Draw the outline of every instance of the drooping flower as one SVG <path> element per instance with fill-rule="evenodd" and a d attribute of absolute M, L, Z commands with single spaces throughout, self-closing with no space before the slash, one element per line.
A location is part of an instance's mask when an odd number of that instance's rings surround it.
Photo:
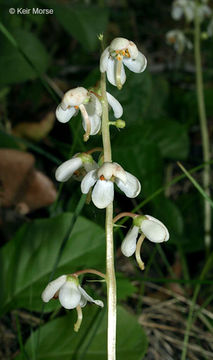
<path fill-rule="evenodd" d="M 172 9 L 172 15 L 173 19 L 178 20 L 179 20 L 184 16 L 188 22 L 194 21 L 196 14 L 201 22 L 203 21 L 205 17 L 211 16 L 212 12 L 211 8 L 207 5 L 208 1 L 209 0 L 201 0 L 200 4 L 195 2 L 197 1 L 191 0 L 176 0 L 173 2 Z"/>
<path fill-rule="evenodd" d="M 186 19 L 186 20 L 190 22 L 191 21 L 194 19 L 195 9 L 195 2 L 192 0 L 175 0 L 172 5 L 172 18 L 175 20 L 180 20 L 184 15 Z"/>
<path fill-rule="evenodd" d="M 189 49 L 189 50 L 193 48 L 193 44 L 192 43 L 184 34 L 181 30 L 179 30 L 175 29 L 168 32 L 167 31 L 166 38 L 167 42 L 169 45 L 173 45 L 176 51 L 180 54 L 184 51 L 185 48 Z"/>
<path fill-rule="evenodd" d="M 87 141 L 90 135 L 96 135 L 100 130 L 101 126 L 101 122 L 102 108 L 101 103 L 97 96 L 93 93 L 82 87 L 77 87 L 66 92 L 61 102 L 58 106 L 56 110 L 56 116 L 59 121 L 63 123 L 68 122 L 74 115 L 75 117 L 80 109 L 82 117 L 82 124 L 85 131 L 84 140 Z M 109 104 L 112 108 L 114 112 L 114 117 L 118 118 L 122 116 L 123 112 L 122 106 L 120 104 L 111 94 L 107 93 L 107 99 Z"/>
<path fill-rule="evenodd" d="M 140 183 L 136 177 L 126 171 L 118 164 L 114 162 L 106 162 L 97 170 L 93 170 L 89 172 L 83 179 L 81 183 L 81 189 L 82 193 L 86 194 L 89 192 L 90 188 L 94 186 L 92 193 L 92 200 L 96 207 L 101 209 L 105 208 L 113 201 L 114 197 L 114 181 L 119 189 L 123 191 L 128 198 L 134 198 L 140 193 L 141 187 Z"/>
<path fill-rule="evenodd" d="M 160 243 L 169 240 L 169 233 L 167 229 L 163 223 L 157 219 L 149 215 L 139 216 L 135 217 L 133 221 L 133 225 L 130 229 L 123 241 L 121 247 L 122 252 L 125 256 L 129 257 L 136 253 L 136 257 L 140 267 L 144 270 L 144 265 L 140 258 L 140 248 L 145 237 L 152 242 L 156 243 Z M 139 234 L 143 234 L 142 235 L 139 240 L 139 242 L 141 238 L 141 244 L 137 250 L 137 241 Z"/>
<path fill-rule="evenodd" d="M 101 300 L 95 300 L 90 296 L 86 292 L 80 285 L 77 277 L 70 275 L 62 275 L 48 284 L 41 295 L 42 299 L 45 303 L 49 302 L 53 298 L 58 298 L 61 305 L 66 309 L 70 310 L 79 307 L 77 306 L 84 307 L 87 303 L 87 301 L 92 302 L 99 306 L 103 307 L 104 305 Z"/>
<path fill-rule="evenodd" d="M 98 168 L 98 164 L 94 161 L 92 156 L 86 153 L 79 153 L 75 155 L 70 159 L 61 164 L 57 169 L 55 175 L 57 181 L 64 182 L 66 181 L 73 176 L 78 180 L 82 180 L 83 176 L 84 176 L 90 171 Z"/>
<path fill-rule="evenodd" d="M 137 47 L 133 42 L 128 40 L 124 38 L 115 38 L 107 48 L 103 52 L 100 59 L 100 70 L 102 73 L 106 72 L 108 80 L 111 84 L 118 87 L 118 89 L 121 89 L 126 80 L 126 76 L 124 68 L 124 65 L 128 67 L 132 71 L 136 73 L 140 73 L 144 71 L 147 65 L 147 61 L 145 56 L 140 52 L 138 51 Z"/>

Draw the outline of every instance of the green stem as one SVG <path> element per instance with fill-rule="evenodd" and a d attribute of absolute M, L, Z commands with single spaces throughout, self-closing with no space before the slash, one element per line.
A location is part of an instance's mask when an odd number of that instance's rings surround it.
<path fill-rule="evenodd" d="M 107 342 L 108 360 L 116 360 L 116 282 L 114 264 L 114 254 L 113 231 L 113 203 L 112 203 L 106 207 L 106 219 L 105 223 L 106 235 L 106 272 L 107 292 L 108 314 L 108 331 Z M 104 156 L 104 162 L 112 162 L 111 153 L 111 147 L 109 127 L 108 110 L 108 105 L 106 93 L 106 81 L 105 72 L 101 76 L 101 83 L 102 105 L 102 133 Z"/>
<path fill-rule="evenodd" d="M 195 21 L 194 26 L 195 24 L 194 41 L 194 51 L 196 70 L 196 83 L 197 95 L 198 107 L 200 122 L 202 140 L 203 154 L 203 159 L 205 163 L 208 163 L 210 160 L 210 149 L 208 131 L 204 98 L 203 82 L 202 69 L 201 57 L 200 38 L 200 22 L 197 12 L 195 16 Z M 209 249 L 211 242 L 211 207 L 208 201 L 204 200 L 204 238 L 205 244 L 207 249 Z M 204 168 L 203 173 L 203 184 L 204 190 L 210 197 L 210 165 L 206 164 Z"/>

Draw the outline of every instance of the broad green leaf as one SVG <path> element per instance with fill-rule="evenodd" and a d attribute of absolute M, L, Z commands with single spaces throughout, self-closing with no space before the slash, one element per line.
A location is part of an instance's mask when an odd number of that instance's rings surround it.
<path fill-rule="evenodd" d="M 137 292 L 137 289 L 128 278 L 121 273 L 117 273 L 116 275 L 117 283 L 117 298 L 120 300 L 126 300 L 128 297 Z"/>
<path fill-rule="evenodd" d="M 126 67 L 127 80 L 121 91 L 117 90 L 114 86 L 110 86 L 110 91 L 121 103 L 124 108 L 124 113 L 123 117 L 127 122 L 129 124 L 137 124 L 139 125 L 145 121 L 150 121 L 150 119 L 158 119 L 163 116 L 165 118 L 165 102 L 167 98 L 168 94 L 168 84 L 164 78 L 158 76 L 152 75 L 146 70 L 142 74 L 137 74 L 130 72 Z"/>
<path fill-rule="evenodd" d="M 73 325 L 76 320 L 76 311 L 71 311 L 65 316 L 52 321 L 41 327 L 39 336 L 39 330 L 32 334 L 26 344 L 25 348 L 29 358 L 39 360 L 56 360 L 60 359 L 67 360 L 73 359 L 78 360 L 107 360 L 106 350 L 107 326 L 107 313 L 105 309 L 98 310 L 94 305 L 88 305 L 83 311 L 84 316 L 80 331 L 76 334 L 73 330 Z M 147 346 L 147 339 L 143 330 L 137 322 L 137 319 L 119 306 L 118 311 L 117 338 L 117 360 L 141 360 L 146 352 Z M 24 358 L 20 355 L 14 359 L 19 360 Z"/>
<path fill-rule="evenodd" d="M 26 80 L 33 79 L 37 77 L 37 73 L 32 66 L 24 57 L 21 53 L 18 48 L 11 44 L 7 38 L 1 34 L 0 39 L 1 45 L 0 67 L 2 70 L 0 76 L 0 84 L 8 84 L 26 81 Z M 43 45 L 35 35 L 31 33 L 21 29 L 14 29 L 11 33 L 18 45 L 37 70 L 38 72 L 43 73 L 45 72 L 48 66 L 49 61 L 49 57 Z"/>
<path fill-rule="evenodd" d="M 69 4 L 62 4 L 58 2 L 54 1 L 41 1 L 46 5 L 54 10 L 54 14 L 60 23 L 67 32 L 80 42 L 84 49 L 88 51 L 92 51 L 96 49 L 99 41 L 97 36 L 101 33 L 105 32 L 108 20 L 108 13 L 107 8 L 100 7 L 96 6 L 90 6 L 88 7 L 77 4 L 73 5 Z"/>
<path fill-rule="evenodd" d="M 3 284 L 1 292 L 1 313 L 14 308 L 22 307 L 37 310 L 41 310 L 42 304 L 40 296 L 42 291 L 46 285 L 53 268 L 61 243 L 69 228 L 72 214 L 67 213 L 53 218 L 33 221 L 23 226 L 18 232 L 13 239 L 2 248 L 0 252 L 1 266 L 1 283 Z M 55 276 L 56 277 L 62 274 L 71 273 L 80 269 L 91 268 L 96 268 L 100 270 L 104 270 L 104 255 L 105 249 L 104 234 L 104 230 L 94 223 L 80 216 L 75 225 L 59 262 Z M 57 302 L 53 302 L 47 310 L 57 306 Z"/>

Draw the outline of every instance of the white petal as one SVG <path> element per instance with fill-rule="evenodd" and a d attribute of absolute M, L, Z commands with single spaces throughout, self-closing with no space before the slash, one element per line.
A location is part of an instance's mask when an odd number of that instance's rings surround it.
<path fill-rule="evenodd" d="M 128 232 L 122 243 L 121 248 L 122 253 L 126 256 L 129 257 L 133 255 L 136 249 L 136 245 L 139 229 L 139 227 L 135 226 L 133 226 Z"/>
<path fill-rule="evenodd" d="M 140 183 L 137 178 L 133 175 L 127 172 L 126 173 L 127 178 L 126 183 L 125 183 L 120 180 L 116 178 L 115 183 L 116 181 L 117 186 L 124 192 L 127 197 L 131 198 L 135 198 L 139 194 L 141 190 L 141 186 Z"/>
<path fill-rule="evenodd" d="M 84 109 L 82 108 L 82 104 L 80 108 L 82 116 L 82 124 L 85 131 L 86 131 L 86 124 L 85 120 L 87 116 L 88 116 L 90 123 L 91 128 L 90 133 L 90 135 L 94 135 L 98 133 L 100 129 L 101 125 L 101 119 L 100 117 L 102 113 L 102 107 L 100 102 L 97 97 L 93 94 L 91 92 L 90 97 L 90 101 L 87 103 L 83 105 L 84 107 Z"/>
<path fill-rule="evenodd" d="M 119 118 L 121 117 L 123 113 L 123 109 L 121 105 L 117 99 L 109 93 L 107 91 L 106 95 L 107 93 L 107 98 L 108 102 L 112 109 L 113 109 L 114 115 L 115 118 Z"/>
<path fill-rule="evenodd" d="M 181 7 L 177 6 L 173 6 L 171 15 L 174 20 L 179 20 L 182 16 L 183 15 L 183 11 Z"/>
<path fill-rule="evenodd" d="M 124 58 L 123 61 L 124 65 L 126 65 L 132 72 L 139 73 L 143 72 L 146 68 L 147 64 L 147 60 L 145 56 L 140 52 L 139 51 L 137 58 L 134 60 L 130 58 Z"/>
<path fill-rule="evenodd" d="M 129 41 L 129 44 L 127 48 L 129 52 L 130 56 L 132 59 L 136 59 L 138 57 L 138 53 L 139 53 L 136 45 L 131 41 Z"/>
<path fill-rule="evenodd" d="M 82 301 L 83 306 L 85 306 L 84 303 L 85 305 L 85 300 L 96 304 L 97 305 L 103 307 L 104 305 L 102 301 L 100 300 L 95 300 L 90 296 L 87 294 L 87 292 L 80 286 L 78 287 L 80 291 L 83 298 Z"/>
<path fill-rule="evenodd" d="M 168 230 L 164 224 L 162 222 L 155 218 L 149 215 L 144 215 L 149 219 L 143 221 L 141 227 L 141 229 L 149 240 L 155 242 L 159 242 L 168 241 L 169 239 L 169 234 Z M 150 231 L 151 238 L 149 238 L 147 230 L 151 229 L 151 233 Z M 144 221 L 149 221 L 151 224 L 147 226 L 146 222 L 143 226 Z M 143 229 L 145 228 L 147 235 L 145 233 Z M 156 225 L 160 226 L 161 227 L 157 227 Z M 155 223 L 155 228 L 153 225 Z M 151 225 L 153 226 L 153 228 L 151 228 Z M 152 230 L 153 232 L 153 237 L 152 234 Z M 160 229 L 161 228 L 161 231 Z"/>
<path fill-rule="evenodd" d="M 97 173 L 96 175 L 97 171 L 95 170 L 93 170 L 89 172 L 88 173 L 83 179 L 81 183 L 81 190 L 83 194 L 87 194 L 92 186 L 94 185 L 98 178 L 97 177 Z"/>
<path fill-rule="evenodd" d="M 65 284 L 66 280 L 66 275 L 63 275 L 50 282 L 46 287 L 42 293 L 41 297 L 44 302 L 48 302 L 51 298 L 53 298 L 57 291 Z"/>
<path fill-rule="evenodd" d="M 114 162 L 113 163 L 114 166 L 113 175 L 120 180 L 125 184 L 126 184 L 127 180 L 127 174 L 126 172 L 118 163 Z"/>
<path fill-rule="evenodd" d="M 55 176 L 57 181 L 64 182 L 68 180 L 73 174 L 75 171 L 82 167 L 82 161 L 80 157 L 76 157 L 69 160 L 68 160 L 59 166 L 56 171 Z"/>
<path fill-rule="evenodd" d="M 59 295 L 59 300 L 62 306 L 67 309 L 73 309 L 77 307 L 79 305 L 81 297 L 81 294 L 76 284 L 72 281 L 66 281 L 66 283 L 60 288 Z"/>
<path fill-rule="evenodd" d="M 114 186 L 113 182 L 109 181 L 102 180 L 98 180 L 92 192 L 92 200 L 96 207 L 100 209 L 106 208 L 113 200 L 114 198 Z"/>
<path fill-rule="evenodd" d="M 108 62 L 110 55 L 109 50 L 109 46 L 102 52 L 100 60 L 100 70 L 102 73 L 106 71 L 107 71 Z"/>
<path fill-rule="evenodd" d="M 81 87 L 77 87 L 66 92 L 62 100 L 62 105 L 61 105 L 63 109 L 67 109 L 68 106 L 78 106 L 83 103 L 88 96 L 88 92 L 85 88 Z"/>
<path fill-rule="evenodd" d="M 194 19 L 195 13 L 195 9 L 191 3 L 191 6 L 185 6 L 185 10 L 184 8 L 186 18 L 188 21 L 192 21 Z"/>
<path fill-rule="evenodd" d="M 117 50 L 122 50 L 127 48 L 129 44 L 129 40 L 128 40 L 124 38 L 118 37 L 119 38 L 115 38 L 111 43 L 110 46 L 110 50 L 114 51 Z"/>
<path fill-rule="evenodd" d="M 115 78 L 116 70 L 116 60 L 110 57 L 108 61 L 107 76 L 108 81 L 113 85 L 116 86 L 116 76 Z M 124 84 L 126 80 L 126 76 L 123 64 L 122 63 L 121 70 L 121 82 L 122 86 Z"/>
<path fill-rule="evenodd" d="M 89 115 L 93 115 L 96 114 L 100 116 L 102 115 L 102 106 L 100 101 L 97 97 L 97 96 L 92 93 L 90 93 L 90 100 L 85 106 Z"/>
<path fill-rule="evenodd" d="M 89 116 L 89 118 L 91 126 L 90 135 L 95 135 L 100 131 L 101 125 L 101 120 L 100 116 L 99 116 L 95 114 L 91 116 Z M 82 116 L 82 125 L 85 131 L 86 131 L 86 124 L 84 119 Z"/>
<path fill-rule="evenodd" d="M 61 123 L 65 123 L 69 121 L 75 114 L 76 116 L 76 114 L 78 110 L 77 110 L 73 107 L 68 108 L 65 110 L 62 109 L 61 104 L 59 104 L 56 110 L 56 117 Z"/>

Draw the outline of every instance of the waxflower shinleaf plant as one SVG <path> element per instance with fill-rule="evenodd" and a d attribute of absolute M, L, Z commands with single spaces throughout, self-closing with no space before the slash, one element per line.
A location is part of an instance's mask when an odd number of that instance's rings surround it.
<path fill-rule="evenodd" d="M 171 16 L 176 22 L 184 18 L 189 27 L 184 30 L 180 29 L 174 29 L 167 32 L 166 37 L 167 44 L 173 45 L 178 54 L 182 54 L 185 49 L 191 50 L 193 48 L 193 44 L 187 36 L 193 33 L 190 28 L 191 23 L 196 21 L 197 18 L 200 24 L 204 23 L 207 18 L 209 22 L 206 29 L 202 34 L 202 39 L 206 39 L 209 37 L 213 36 L 213 14 L 212 10 L 208 5 L 209 0 L 199 0 L 201 1 L 193 0 L 175 0 L 172 4 Z"/>
<path fill-rule="evenodd" d="M 112 160 L 110 133 L 110 125 L 114 125 L 119 129 L 125 128 L 126 123 L 121 118 L 123 111 L 121 104 L 111 94 L 106 91 L 106 77 L 111 84 L 121 90 L 126 80 L 126 76 L 124 66 L 136 73 L 141 73 L 146 69 L 147 63 L 146 58 L 133 42 L 121 37 L 117 37 L 103 50 L 100 60 L 100 68 L 101 76 L 100 85 L 88 90 L 83 87 L 77 87 L 66 92 L 56 110 L 56 117 L 61 123 L 65 123 L 72 119 L 80 111 L 82 118 L 82 124 L 85 131 L 84 140 L 88 142 L 90 135 L 102 134 L 103 148 L 95 148 L 83 153 L 77 153 L 58 167 L 55 174 L 57 181 L 64 182 L 72 178 L 81 181 L 81 192 L 87 195 L 98 209 L 106 209 L 106 275 L 95 269 L 83 269 L 68 275 L 62 275 L 48 284 L 42 294 L 42 300 L 47 303 L 52 299 L 59 299 L 60 304 L 67 310 L 77 309 L 77 321 L 74 326 L 75 331 L 79 330 L 83 318 L 82 309 L 88 301 L 101 307 L 105 306 L 101 300 L 95 300 L 81 287 L 78 279 L 79 275 L 90 273 L 97 275 L 103 278 L 107 285 L 108 325 L 107 348 L 108 360 L 116 360 L 116 282 L 114 266 L 114 254 L 113 233 L 114 223 L 123 216 L 123 213 L 117 215 L 113 221 L 114 184 L 129 198 L 136 198 L 141 190 L 141 185 L 138 179 L 127 171 L 119 164 Z M 134 218 L 133 225 L 124 239 L 121 248 L 124 255 L 128 257 L 135 253 L 137 262 L 141 269 L 145 268 L 140 256 L 140 250 L 142 242 L 146 236 L 151 242 L 161 242 L 169 240 L 169 234 L 167 228 L 160 221 L 149 215 L 142 216 L 129 213 L 125 213 Z M 108 111 L 112 108 L 115 121 L 109 121 Z M 94 152 L 101 152 L 97 163 L 93 157 Z M 98 37 L 103 45 L 103 34 Z"/>

